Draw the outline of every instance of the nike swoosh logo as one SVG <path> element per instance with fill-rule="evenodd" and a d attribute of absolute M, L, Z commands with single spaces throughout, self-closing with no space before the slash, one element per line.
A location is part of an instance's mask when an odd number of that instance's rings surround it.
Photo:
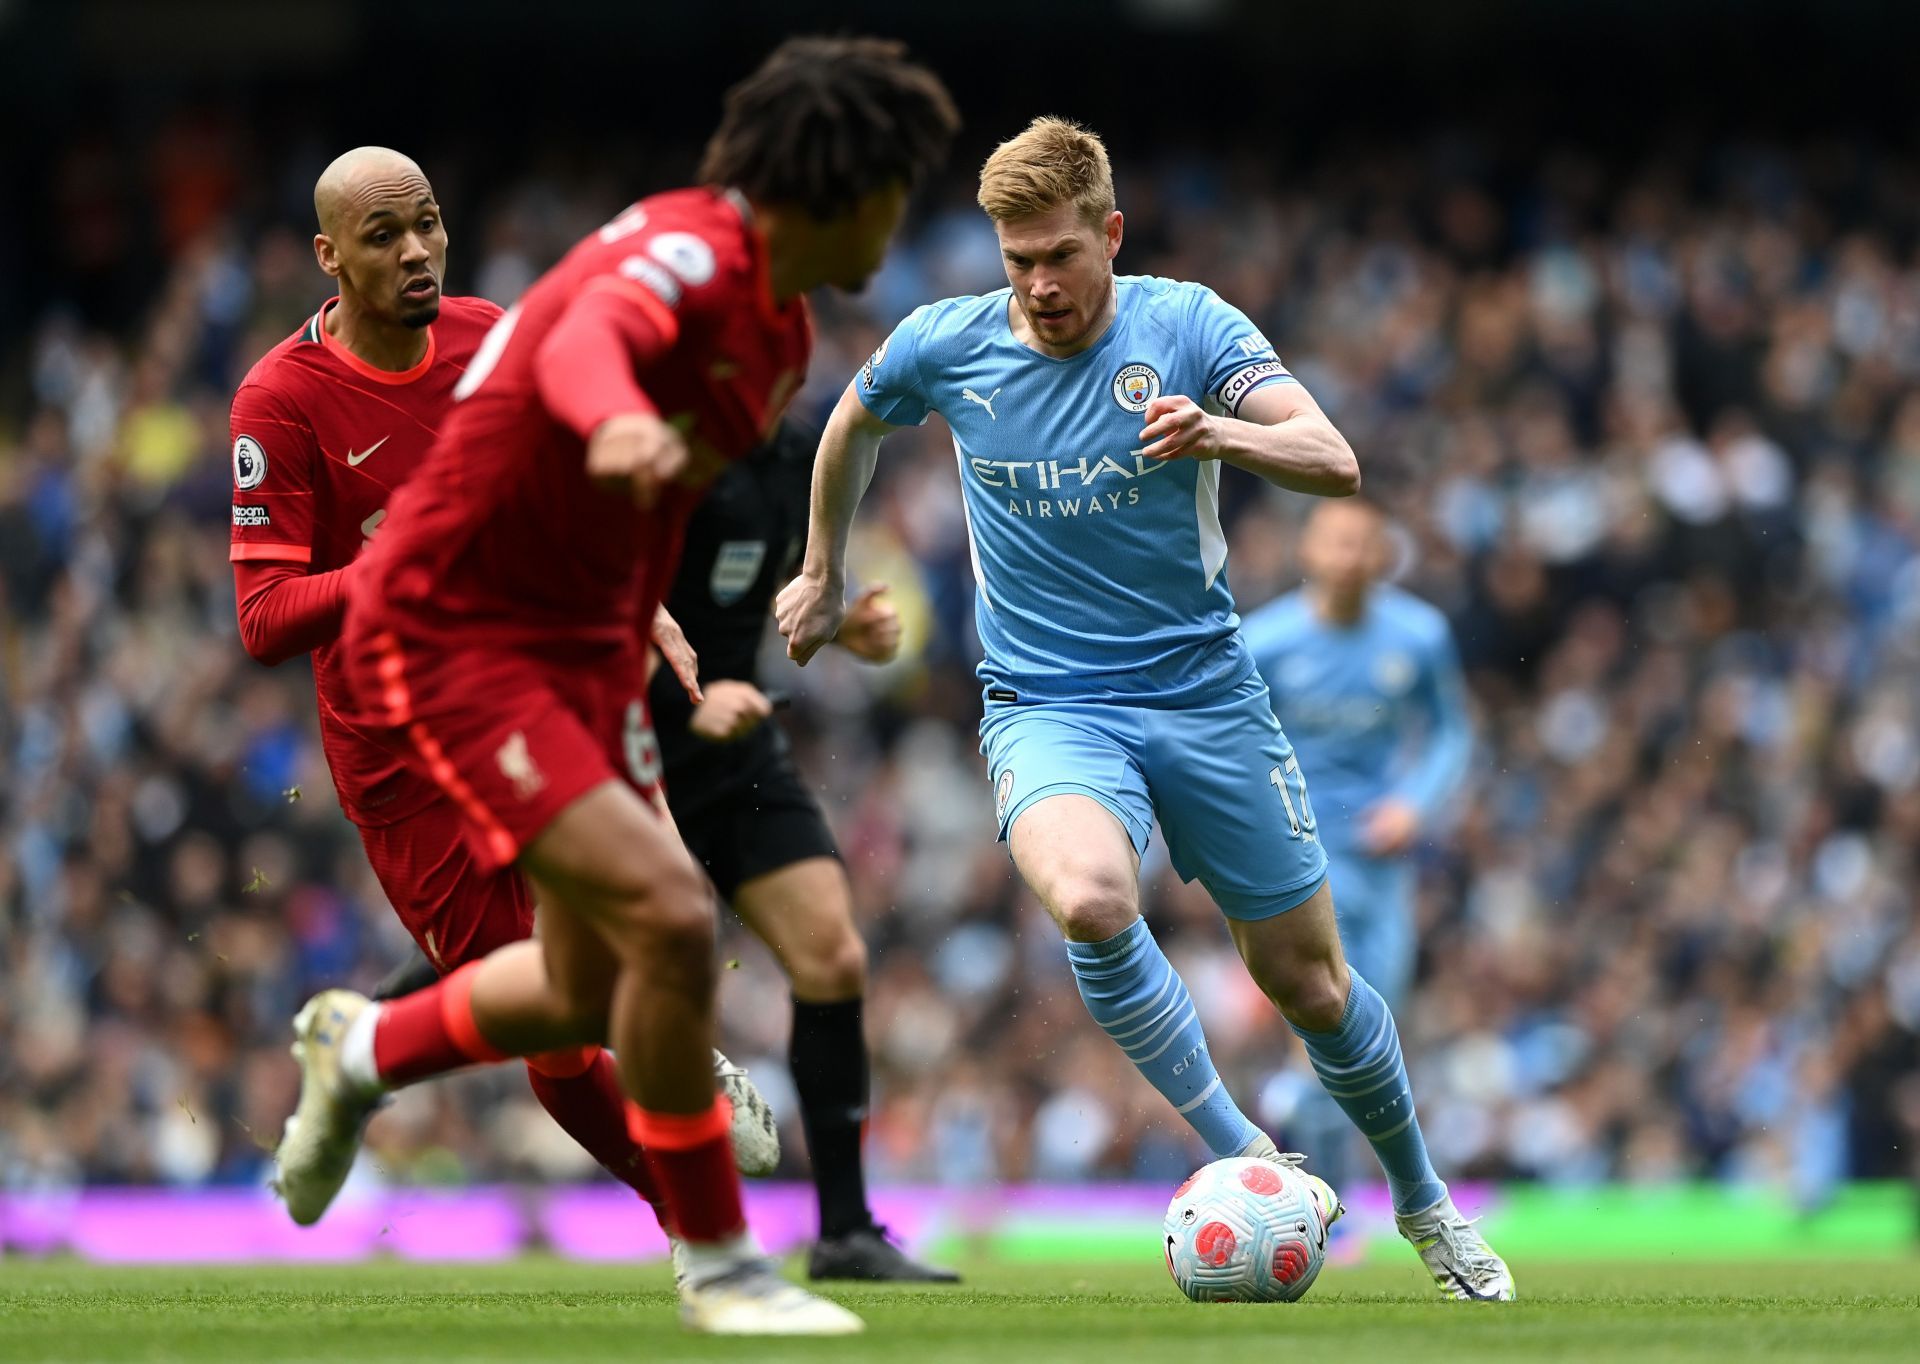
<path fill-rule="evenodd" d="M 1501 1301 L 1497 1292 L 1485 1294 L 1476 1292 L 1471 1284 L 1455 1271 L 1449 1270 L 1448 1274 L 1454 1283 L 1465 1296 L 1465 1300 L 1476 1301 Z"/>
<path fill-rule="evenodd" d="M 367 459 L 389 440 L 391 436 L 383 438 L 369 447 L 364 451 L 356 454 L 350 449 L 346 457 L 346 463 L 355 468 Z"/>

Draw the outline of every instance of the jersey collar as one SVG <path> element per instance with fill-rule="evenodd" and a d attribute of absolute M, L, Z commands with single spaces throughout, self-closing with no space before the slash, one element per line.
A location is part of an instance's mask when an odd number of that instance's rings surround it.
<path fill-rule="evenodd" d="M 783 308 L 776 299 L 771 288 L 769 250 L 764 233 L 758 225 L 751 203 L 741 191 L 732 186 L 720 190 L 720 197 L 733 208 L 740 218 L 745 233 L 754 281 L 754 298 L 762 319 L 771 325 L 783 325 L 792 320 L 796 306 L 810 328 L 810 317 L 804 296 L 792 300 Z"/>
<path fill-rule="evenodd" d="M 433 326 L 427 328 L 427 347 L 422 359 L 408 370 L 396 372 L 382 369 L 367 362 L 330 335 L 326 325 L 326 313 L 340 301 L 336 295 L 324 303 L 310 322 L 307 330 L 309 339 L 318 341 L 322 347 L 361 377 L 387 385 L 403 385 L 412 383 L 427 373 L 434 363 L 437 348 Z"/>

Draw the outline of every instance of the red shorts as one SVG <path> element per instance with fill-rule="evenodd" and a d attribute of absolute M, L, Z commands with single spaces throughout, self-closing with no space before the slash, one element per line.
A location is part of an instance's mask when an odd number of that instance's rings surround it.
<path fill-rule="evenodd" d="M 402 751 L 408 766 L 429 776 L 449 798 L 479 870 L 505 869 L 567 806 L 608 780 L 622 779 L 651 800 L 658 796 L 661 762 L 646 710 L 645 664 L 641 648 L 527 651 L 501 646 L 454 645 L 406 639 L 378 626 L 361 635 L 349 626 L 350 667 L 361 720 Z"/>
<path fill-rule="evenodd" d="M 513 868 L 496 869 L 479 862 L 464 836 L 460 812 L 448 801 L 440 799 L 393 825 L 359 830 L 367 858 L 397 915 L 437 971 L 443 975 L 502 946 L 531 937 L 534 925 L 534 901 L 524 878 Z"/>

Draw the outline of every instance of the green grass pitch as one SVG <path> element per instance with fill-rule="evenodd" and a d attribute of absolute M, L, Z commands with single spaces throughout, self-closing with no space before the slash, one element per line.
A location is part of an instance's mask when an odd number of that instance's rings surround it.
<path fill-rule="evenodd" d="M 703 1340 L 680 1332 L 664 1268 L 574 1265 L 545 1258 L 476 1267 L 388 1262 L 335 1267 L 114 1268 L 71 1262 L 0 1261 L 0 1360 L 323 1361 L 327 1364 L 472 1360 L 645 1362 L 682 1360 L 984 1361 L 1007 1364 L 1223 1361 L 1592 1360 L 1920 1359 L 1920 1261 L 1683 1263 L 1515 1264 L 1524 1301 L 1508 1306 L 1445 1303 L 1427 1287 L 1410 1255 L 1405 1265 L 1331 1266 L 1306 1301 L 1288 1306 L 1196 1306 L 1179 1299 L 1158 1265 L 973 1264 L 965 1286 L 935 1289 L 835 1287 L 832 1295 L 867 1316 L 869 1333 L 853 1340 L 804 1342 Z"/>

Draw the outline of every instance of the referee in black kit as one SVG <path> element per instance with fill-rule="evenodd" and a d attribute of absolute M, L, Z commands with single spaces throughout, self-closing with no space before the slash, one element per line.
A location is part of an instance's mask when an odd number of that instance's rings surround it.
<path fill-rule="evenodd" d="M 852 919 L 851 888 L 822 811 L 794 768 L 785 732 L 769 720 L 775 704 L 757 685 L 758 655 L 775 595 L 797 569 L 805 545 L 815 434 L 784 421 L 770 441 L 721 474 L 689 522 L 681 562 L 667 605 L 696 653 L 704 700 L 695 707 L 670 669 L 658 667 L 650 685 L 650 712 L 664 763 L 669 806 L 683 839 L 737 915 L 774 953 L 792 984 L 793 1018 L 789 1054 L 819 1202 L 821 1233 L 808 1261 L 811 1279 L 954 1282 L 958 1275 L 913 1261 L 887 1239 L 867 1204 L 860 1146 L 870 1074 L 862 1017 L 868 954 Z M 860 659 L 883 664 L 899 648 L 899 620 L 882 587 L 873 587 L 852 604 L 835 642 Z"/>

